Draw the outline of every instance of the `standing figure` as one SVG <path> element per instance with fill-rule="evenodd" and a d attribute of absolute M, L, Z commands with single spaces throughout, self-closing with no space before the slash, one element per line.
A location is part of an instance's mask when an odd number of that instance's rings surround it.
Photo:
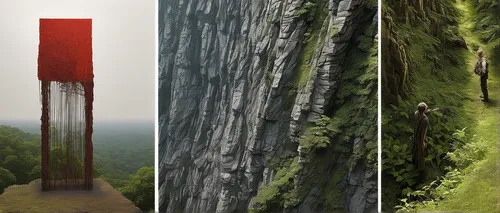
<path fill-rule="evenodd" d="M 425 140 L 427 129 L 429 122 L 428 118 L 425 114 L 428 110 L 428 105 L 422 102 L 418 104 L 418 109 L 415 113 L 415 118 L 414 135 L 413 140 L 414 144 L 413 149 L 413 155 L 412 157 L 413 163 L 418 170 L 423 170 L 425 167 L 425 158 L 424 154 Z"/>
<path fill-rule="evenodd" d="M 475 73 L 476 74 L 480 76 L 480 81 L 481 89 L 483 94 L 480 97 L 483 102 L 487 102 L 489 101 L 488 96 L 487 82 L 488 76 L 488 63 L 483 51 L 484 50 L 479 49 L 477 53 L 478 57 L 478 59 L 476 63 L 474 71 Z"/>

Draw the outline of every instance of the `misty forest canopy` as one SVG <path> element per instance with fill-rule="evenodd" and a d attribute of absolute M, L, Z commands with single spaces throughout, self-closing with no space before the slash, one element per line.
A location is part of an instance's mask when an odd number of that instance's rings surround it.
<path fill-rule="evenodd" d="M 4 188 L 14 184 L 26 184 L 35 179 L 40 178 L 40 136 L 38 136 L 23 132 L 19 129 L 7 126 L 0 126 L 0 192 L 3 192 Z"/>
<path fill-rule="evenodd" d="M 94 130 L 94 177 L 104 179 L 145 212 L 154 208 L 154 138 L 152 124 L 117 125 L 107 124 L 97 124 Z M 41 166 L 40 135 L 26 132 L 14 127 L 0 125 L 0 194 L 9 186 L 17 184 L 27 184 L 32 181 L 40 178 Z M 58 147 L 50 151 L 52 167 L 63 167 L 69 159 L 74 168 L 83 170 L 83 162 L 76 158 L 66 158 L 66 147 Z M 52 174 L 53 179 L 63 178 L 64 168 Z M 32 132 L 36 132 L 36 128 L 24 124 L 19 126 Z M 57 134 L 57 130 L 52 127 L 51 134 Z"/>

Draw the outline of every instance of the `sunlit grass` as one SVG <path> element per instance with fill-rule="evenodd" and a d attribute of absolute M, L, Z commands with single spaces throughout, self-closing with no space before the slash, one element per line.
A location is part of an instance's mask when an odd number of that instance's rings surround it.
<path fill-rule="evenodd" d="M 465 176 L 463 181 L 446 200 L 438 201 L 437 207 L 426 207 L 422 206 L 419 210 L 444 210 L 448 211 L 452 210 L 464 212 L 498 212 L 498 208 L 500 189 L 500 181 L 498 169 L 499 127 L 500 110 L 499 106 L 500 90 L 499 80 L 500 76 L 494 63 L 490 63 L 490 73 L 488 81 L 488 87 L 490 99 L 490 103 L 484 103 L 480 101 L 479 96 L 481 94 L 479 78 L 472 72 L 476 59 L 475 54 L 475 50 L 470 50 L 468 58 L 468 66 L 463 68 L 470 71 L 470 81 L 467 85 L 468 98 L 464 105 L 466 111 L 469 116 L 476 119 L 476 125 L 472 125 L 468 127 L 468 133 L 474 135 L 473 139 L 468 143 L 481 143 L 489 147 L 489 149 L 484 159 L 472 164 L 462 172 Z M 492 52 L 491 46 L 482 43 L 473 30 L 474 11 L 468 3 L 463 1 L 457 1 L 457 6 L 461 11 L 463 15 L 460 21 L 460 29 L 470 48 L 471 44 L 478 44 L 485 52 L 488 57 Z"/>

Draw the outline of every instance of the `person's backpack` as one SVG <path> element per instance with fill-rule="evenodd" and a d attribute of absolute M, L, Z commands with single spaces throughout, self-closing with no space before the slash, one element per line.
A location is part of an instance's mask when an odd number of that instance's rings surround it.
<path fill-rule="evenodd" d="M 474 73 L 477 75 L 482 76 L 486 74 L 487 74 L 488 70 L 488 65 L 489 65 L 486 58 L 483 57 L 483 58 L 477 61 L 475 66 Z M 486 68 L 485 66 L 484 72 L 482 68 L 482 62 L 485 61 L 486 63 Z"/>

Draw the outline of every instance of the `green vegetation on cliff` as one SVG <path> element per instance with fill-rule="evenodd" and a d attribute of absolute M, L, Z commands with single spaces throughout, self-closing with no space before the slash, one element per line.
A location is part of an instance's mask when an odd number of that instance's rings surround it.
<path fill-rule="evenodd" d="M 11 185 L 14 185 L 16 182 L 16 177 L 8 170 L 0 167 L 0 194 L 4 192 L 4 189 Z"/>
<path fill-rule="evenodd" d="M 322 43 L 318 43 L 318 41 L 324 41 L 324 38 L 321 37 L 321 31 L 323 27 L 324 21 L 328 15 L 328 11 L 326 6 L 326 2 L 321 0 L 314 0 L 315 3 L 311 2 L 306 2 L 296 15 L 303 15 L 309 27 L 304 35 L 303 44 L 301 52 L 299 56 L 297 68 L 297 75 L 296 75 L 293 83 L 295 88 L 301 88 L 305 86 L 311 77 L 315 74 L 311 72 L 311 64 L 314 58 L 317 49 L 322 46 Z"/>
<path fill-rule="evenodd" d="M 273 180 L 260 186 L 257 194 L 251 201 L 251 212 L 278 212 L 295 208 L 302 204 L 307 196 L 314 196 L 315 202 L 306 204 L 313 209 L 323 209 L 328 212 L 343 210 L 346 196 L 346 189 L 341 186 L 346 179 L 346 175 L 353 170 L 356 165 L 364 165 L 376 175 L 377 161 L 377 58 L 377 41 L 373 36 L 377 25 L 370 18 L 360 26 L 347 47 L 348 51 L 343 64 L 344 71 L 339 83 L 337 92 L 332 96 L 332 103 L 321 118 L 314 123 L 307 124 L 299 140 L 301 156 L 296 153 L 285 152 L 270 161 L 268 167 L 275 172 Z M 331 29 L 332 34 L 327 34 L 328 14 L 325 1 L 318 1 L 313 4 L 305 5 L 300 15 L 309 13 L 304 12 L 315 10 L 314 17 L 307 15 L 309 27 L 304 36 L 304 43 L 298 61 L 294 82 L 295 88 L 303 88 L 311 78 L 315 77 L 315 69 L 311 69 L 312 63 L 319 55 L 326 39 L 332 39 L 336 34 L 335 29 Z M 368 14 L 374 14 L 375 1 L 371 1 L 363 6 Z M 311 195 L 315 190 L 319 191 L 319 195 Z"/>
<path fill-rule="evenodd" d="M 155 189 L 154 184 L 154 176 L 155 178 L 154 170 L 154 166 L 149 167 L 143 167 L 139 169 L 136 173 L 130 176 L 130 178 L 125 187 L 119 189 L 123 195 L 132 201 L 138 207 L 143 210 L 154 210 L 154 193 Z"/>

